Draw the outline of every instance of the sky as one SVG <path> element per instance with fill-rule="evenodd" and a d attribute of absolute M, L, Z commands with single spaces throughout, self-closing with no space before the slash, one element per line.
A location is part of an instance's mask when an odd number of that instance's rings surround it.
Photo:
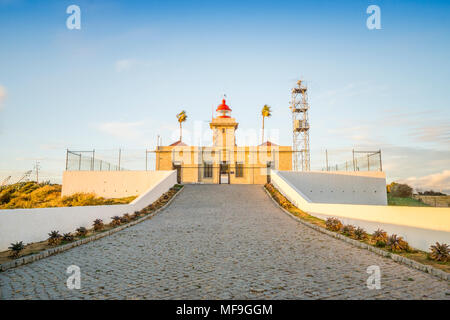
<path fill-rule="evenodd" d="M 123 1 L 48 1 L 0 0 L 0 181 L 9 175 L 18 176 L 40 162 L 42 177 L 60 182 L 65 165 L 66 150 L 95 150 L 99 154 L 116 154 L 119 148 L 123 149 L 124 166 L 144 166 L 145 149 L 153 149 L 160 134 L 164 145 L 177 140 L 178 126 L 175 114 L 184 109 L 189 116 L 183 131 L 186 142 L 193 143 L 194 128 L 203 128 L 203 145 L 208 145 L 209 125 L 213 108 L 219 105 L 224 94 L 242 133 L 261 129 L 261 109 L 264 104 L 272 106 L 272 117 L 265 120 L 269 138 L 282 145 L 291 145 L 290 91 L 300 77 L 309 84 L 311 168 L 321 170 L 325 165 L 325 149 L 332 164 L 351 159 L 352 150 L 381 150 L 388 181 L 406 182 L 420 189 L 434 189 L 450 193 L 450 18 L 450 2 L 444 1 Z M 66 25 L 67 7 L 74 4 L 81 9 L 81 28 L 69 30 Z M 368 17 L 367 6 L 377 4 L 381 13 L 381 29 L 368 29 L 366 23 Z"/>

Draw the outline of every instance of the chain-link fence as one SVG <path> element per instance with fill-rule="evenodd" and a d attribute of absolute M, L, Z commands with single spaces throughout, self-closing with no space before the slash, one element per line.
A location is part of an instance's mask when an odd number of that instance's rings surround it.
<path fill-rule="evenodd" d="M 331 161 L 330 154 L 334 153 L 327 150 L 325 150 L 325 166 L 322 167 L 321 171 L 382 171 L 382 165 L 381 150 L 375 151 L 360 151 L 352 150 L 351 157 L 343 156 L 349 160 L 340 161 L 337 163 Z M 337 158 L 342 158 L 342 155 L 337 156 L 335 152 L 334 156 Z M 349 152 L 345 153 L 348 155 Z"/>

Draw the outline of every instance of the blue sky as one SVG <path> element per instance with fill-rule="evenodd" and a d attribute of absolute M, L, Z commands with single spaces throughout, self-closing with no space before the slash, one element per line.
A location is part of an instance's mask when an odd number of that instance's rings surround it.
<path fill-rule="evenodd" d="M 259 129 L 261 125 L 260 109 L 265 103 L 272 106 L 273 116 L 265 122 L 268 130 L 278 130 L 279 144 L 291 145 L 289 106 L 290 90 L 300 76 L 307 81 L 310 89 L 312 168 L 324 167 L 324 149 L 330 149 L 330 163 L 351 157 L 351 149 L 381 149 L 388 180 L 402 180 L 424 188 L 431 187 L 450 191 L 450 53 L 450 3 L 446 1 L 137 1 L 42 1 L 0 0 L 0 178 L 32 168 L 36 159 L 40 160 L 43 173 L 57 180 L 64 167 L 65 149 L 141 150 L 155 146 L 157 133 L 161 135 L 164 144 L 172 142 L 177 125 L 175 114 L 185 108 L 189 117 L 185 127 L 187 139 L 197 121 L 202 121 L 206 133 L 212 107 L 218 105 L 224 93 L 241 130 Z M 66 29 L 67 8 L 72 3 L 81 8 L 81 30 Z M 372 3 L 381 8 L 381 30 L 368 30 L 366 9 Z"/>

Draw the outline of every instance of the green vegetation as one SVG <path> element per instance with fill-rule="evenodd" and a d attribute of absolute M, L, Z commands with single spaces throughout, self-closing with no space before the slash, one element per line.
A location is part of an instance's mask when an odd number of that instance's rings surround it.
<path fill-rule="evenodd" d="M 383 250 L 397 254 L 416 261 L 423 264 L 430 265 L 446 272 L 450 273 L 450 249 L 448 245 L 436 243 L 436 245 L 430 247 L 430 252 L 426 252 L 412 248 L 409 245 L 403 238 L 394 234 L 389 236 L 384 230 L 378 229 L 372 234 L 368 234 L 364 229 L 355 227 L 350 225 L 344 225 L 338 218 L 327 218 L 326 221 L 312 216 L 296 207 L 275 188 L 270 184 L 266 184 L 265 188 L 276 202 L 287 211 L 293 215 L 301 219 L 326 229 L 337 232 L 354 239 L 379 248 Z M 408 198 L 400 198 L 404 200 Z"/>
<path fill-rule="evenodd" d="M 406 198 L 398 197 L 394 197 L 390 194 L 388 193 L 387 197 L 388 201 L 388 205 L 401 206 L 418 206 L 425 207 L 429 206 L 429 205 L 419 200 L 408 197 Z"/>
<path fill-rule="evenodd" d="M 69 196 L 61 197 L 61 192 L 62 186 L 58 184 L 27 182 L 23 182 L 6 186 L 0 189 L 0 209 L 33 208 L 55 207 L 78 206 L 106 205 L 121 204 L 126 204 L 134 200 L 137 196 L 113 199 L 107 199 L 100 197 L 96 197 L 95 194 L 87 193 L 79 193 Z"/>
<path fill-rule="evenodd" d="M 19 257 L 37 253 L 41 251 L 91 236 L 114 228 L 124 223 L 128 223 L 150 214 L 166 205 L 170 200 L 183 186 L 177 184 L 172 187 L 157 200 L 150 205 L 139 211 L 135 211 L 132 215 L 125 213 L 122 217 L 118 216 L 112 217 L 112 222 L 108 225 L 103 223 L 103 219 L 98 219 L 94 220 L 92 229 L 88 229 L 84 227 L 80 227 L 76 229 L 75 234 L 71 233 L 66 233 L 62 235 L 57 231 L 51 231 L 48 235 L 48 240 L 37 242 L 24 245 L 23 242 L 12 243 L 8 251 L 0 252 L 0 263 L 3 263 Z"/>

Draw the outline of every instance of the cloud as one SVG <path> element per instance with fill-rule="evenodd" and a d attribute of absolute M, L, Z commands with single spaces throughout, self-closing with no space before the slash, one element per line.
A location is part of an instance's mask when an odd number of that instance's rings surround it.
<path fill-rule="evenodd" d="M 133 59 L 122 59 L 115 62 L 115 68 L 117 72 L 122 72 L 130 70 L 131 68 L 137 64 L 137 61 Z"/>
<path fill-rule="evenodd" d="M 0 110 L 2 107 L 3 101 L 5 100 L 6 96 L 7 92 L 6 94 L 6 88 L 4 86 L 0 85 Z"/>
<path fill-rule="evenodd" d="M 410 177 L 399 182 L 410 184 L 412 186 L 417 190 L 425 191 L 430 190 L 440 191 L 449 194 L 450 192 L 450 170 L 445 170 L 441 172 L 429 175 L 417 178 L 418 177 Z"/>
<path fill-rule="evenodd" d="M 109 135 L 122 139 L 136 139 L 142 136 L 142 129 L 144 125 L 144 121 L 139 121 L 137 122 L 112 122 L 102 123 L 98 125 L 98 129 L 102 132 Z"/>
<path fill-rule="evenodd" d="M 434 125 L 416 127 L 411 134 L 411 136 L 414 136 L 418 141 L 423 142 L 434 142 L 446 144 L 450 144 L 450 123 L 436 123 L 435 121 Z"/>

